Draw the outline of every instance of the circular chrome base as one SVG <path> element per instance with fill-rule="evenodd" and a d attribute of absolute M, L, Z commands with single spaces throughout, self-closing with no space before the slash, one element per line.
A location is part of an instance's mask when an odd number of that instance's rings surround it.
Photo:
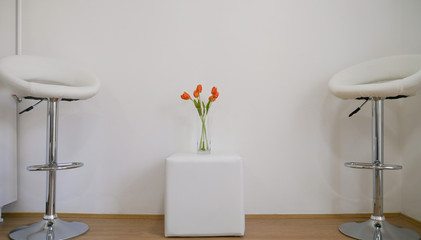
<path fill-rule="evenodd" d="M 412 230 L 395 226 L 385 221 L 367 220 L 369 221 L 359 223 L 355 222 L 346 223 L 342 224 L 339 228 L 340 232 L 348 236 L 356 239 L 365 240 L 420 240 L 420 235 L 416 232 Z"/>
<path fill-rule="evenodd" d="M 61 220 L 57 218 L 53 220 L 43 220 L 39 222 L 29 225 L 19 227 L 13 230 L 9 234 L 10 239 L 22 240 L 61 240 L 73 238 L 77 236 L 81 235 L 88 231 L 89 228 L 87 224 L 80 222 L 69 222 Z"/>

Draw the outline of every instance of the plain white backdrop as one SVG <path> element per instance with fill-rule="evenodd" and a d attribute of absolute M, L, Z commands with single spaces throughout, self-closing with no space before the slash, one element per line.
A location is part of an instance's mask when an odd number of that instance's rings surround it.
<path fill-rule="evenodd" d="M 82 161 L 86 165 L 81 169 L 58 172 L 57 212 L 85 213 L 163 214 L 165 157 L 177 152 L 195 151 L 194 124 L 196 113 L 192 104 L 181 100 L 182 91 L 192 92 L 199 82 L 207 95 L 213 85 L 218 87 L 220 96 L 211 109 L 213 115 L 212 135 L 213 151 L 240 154 L 244 160 L 245 209 L 247 214 L 314 214 L 371 212 L 372 205 L 371 172 L 345 168 L 342 164 L 347 161 L 371 161 L 371 115 L 369 105 L 351 119 L 347 117 L 361 102 L 340 100 L 329 93 L 327 83 L 334 73 L 353 64 L 374 58 L 403 53 L 421 53 L 421 2 L 416 0 L 299 0 L 265 1 L 249 0 L 179 0 L 175 1 L 103 0 L 23 0 L 23 54 L 50 56 L 75 62 L 97 74 L 102 84 L 99 94 L 90 100 L 60 104 L 59 161 Z M 421 221 L 421 204 L 419 146 L 421 131 L 419 96 L 411 99 L 387 101 L 385 109 L 385 143 L 386 163 L 404 164 L 404 171 L 385 172 L 384 202 L 385 212 L 402 212 Z M 45 162 L 46 105 L 41 103 L 36 109 L 18 117 L 19 200 L 3 209 L 10 212 L 43 212 L 45 198 L 45 174 L 25 171 L 26 166 Z M 0 55 L 5 56 L 14 53 L 14 0 L 3 0 L 0 4 Z M 25 101 L 20 108 L 32 103 Z"/>

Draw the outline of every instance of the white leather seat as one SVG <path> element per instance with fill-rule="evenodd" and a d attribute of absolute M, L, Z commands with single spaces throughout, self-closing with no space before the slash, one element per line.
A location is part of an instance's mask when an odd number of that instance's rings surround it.
<path fill-rule="evenodd" d="M 55 59 L 45 57 L 22 55 L 8 56 L 0 60 L 0 81 L 4 82 L 11 89 L 13 93 L 20 97 L 50 98 L 67 99 L 87 99 L 93 96 L 98 92 L 100 85 L 99 80 L 93 75 L 69 64 Z"/>
<path fill-rule="evenodd" d="M 376 59 L 358 64 L 345 69 L 334 75 L 329 82 L 329 87 L 333 94 L 340 98 L 347 99 L 353 99 L 361 97 L 376 97 L 381 98 L 401 96 L 410 96 L 415 95 L 416 91 L 420 88 L 421 80 L 421 55 L 400 55 Z"/>

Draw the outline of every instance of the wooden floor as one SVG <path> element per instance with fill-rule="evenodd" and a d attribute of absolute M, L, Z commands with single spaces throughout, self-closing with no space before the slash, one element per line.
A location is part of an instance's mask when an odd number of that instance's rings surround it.
<path fill-rule="evenodd" d="M 205 238 L 206 239 L 230 240 L 241 239 L 268 239 L 291 240 L 297 239 L 310 240 L 331 240 L 350 239 L 339 232 L 338 227 L 341 223 L 355 221 L 365 221 L 369 215 L 357 215 L 252 215 L 246 217 L 246 232 L 244 237 L 231 237 Z M 90 215 L 61 214 L 60 218 L 64 220 L 73 220 L 85 222 L 90 226 L 90 230 L 85 234 L 75 239 L 86 240 L 118 240 L 122 239 L 126 240 L 135 239 L 164 239 L 164 220 L 163 216 Z M 30 223 L 36 222 L 42 218 L 42 214 L 5 214 L 3 223 L 0 223 L 0 239 L 8 239 L 8 232 L 16 227 Z M 421 224 L 407 217 L 400 214 L 386 215 L 388 221 L 399 226 L 409 228 L 416 231 L 421 235 Z M 176 240 L 181 239 L 197 239 L 195 238 L 175 238 Z"/>

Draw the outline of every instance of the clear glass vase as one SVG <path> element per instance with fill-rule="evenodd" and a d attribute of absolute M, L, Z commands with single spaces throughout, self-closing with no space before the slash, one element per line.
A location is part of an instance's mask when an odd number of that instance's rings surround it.
<path fill-rule="evenodd" d="M 199 120 L 197 148 L 198 153 L 201 153 L 206 154 L 211 152 L 211 146 L 210 129 L 209 125 L 208 116 L 206 113 L 205 115 L 199 116 Z"/>

